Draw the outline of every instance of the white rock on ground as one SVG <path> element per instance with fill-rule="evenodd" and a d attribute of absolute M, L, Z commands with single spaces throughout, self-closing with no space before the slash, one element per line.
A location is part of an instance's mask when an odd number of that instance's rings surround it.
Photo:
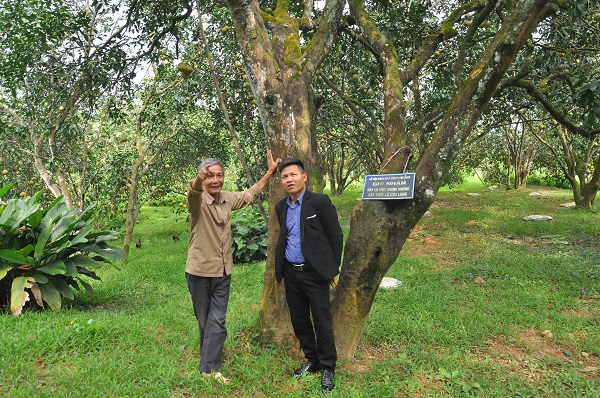
<path fill-rule="evenodd" d="M 553 219 L 551 216 L 543 215 L 531 215 L 523 217 L 523 220 L 528 221 L 549 221 Z"/>
<path fill-rule="evenodd" d="M 389 277 L 384 277 L 381 282 L 379 287 L 380 289 L 391 290 L 395 290 L 403 286 L 402 282 L 397 279 Z"/>

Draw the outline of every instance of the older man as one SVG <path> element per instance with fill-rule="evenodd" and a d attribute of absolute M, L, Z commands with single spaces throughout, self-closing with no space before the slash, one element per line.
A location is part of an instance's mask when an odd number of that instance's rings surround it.
<path fill-rule="evenodd" d="M 267 151 L 268 170 L 262 178 L 250 188 L 241 192 L 227 192 L 222 190 L 225 174 L 225 168 L 220 160 L 212 158 L 204 160 L 199 166 L 197 176 L 189 182 L 188 193 L 188 205 L 190 216 L 190 241 L 186 266 L 186 277 L 200 334 L 200 349 L 201 355 L 199 369 L 205 378 L 214 378 L 225 384 L 230 384 L 229 379 L 225 378 L 220 371 L 223 347 L 227 334 L 225 319 L 228 303 L 233 262 L 231 234 L 232 211 L 251 204 L 262 192 L 271 176 L 277 168 L 280 159 L 274 160 L 271 151 Z"/>

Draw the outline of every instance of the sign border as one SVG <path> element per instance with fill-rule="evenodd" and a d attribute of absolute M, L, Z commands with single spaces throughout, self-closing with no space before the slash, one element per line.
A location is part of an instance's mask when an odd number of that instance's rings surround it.
<path fill-rule="evenodd" d="M 407 173 L 382 174 L 365 175 L 365 182 L 363 185 L 363 190 L 361 200 L 399 200 L 414 199 L 414 187 L 416 176 L 416 172 L 411 172 Z M 373 198 L 365 198 L 365 193 L 367 179 L 370 177 L 387 176 L 401 176 L 404 175 L 412 175 L 412 182 L 411 197 L 393 197 L 379 198 L 381 197 Z"/>

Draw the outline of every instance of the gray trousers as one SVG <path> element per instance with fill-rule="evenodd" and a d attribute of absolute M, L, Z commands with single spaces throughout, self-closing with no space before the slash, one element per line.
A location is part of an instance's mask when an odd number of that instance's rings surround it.
<path fill-rule="evenodd" d="M 221 364 L 223 346 L 227 335 L 226 324 L 226 314 L 228 303 L 230 289 L 231 275 L 220 277 L 202 277 L 196 276 L 186 273 L 186 278 L 188 287 L 191 294 L 193 307 L 198 325 L 200 337 L 200 352 L 201 354 L 199 368 L 200 372 L 209 373 L 219 371 Z"/>

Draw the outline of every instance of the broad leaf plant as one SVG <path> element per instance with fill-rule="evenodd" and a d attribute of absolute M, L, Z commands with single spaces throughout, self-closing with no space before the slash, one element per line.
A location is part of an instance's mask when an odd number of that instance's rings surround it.
<path fill-rule="evenodd" d="M 123 258 L 122 251 L 107 244 L 118 235 L 116 231 L 93 231 L 94 204 L 81 212 L 75 208 L 70 209 L 62 196 L 58 198 L 43 209 L 40 203 L 41 192 L 29 198 L 17 198 L 3 202 L 2 199 L 13 185 L 6 185 L 0 189 L 0 307 L 9 306 L 12 315 L 20 315 L 33 294 L 34 302 L 29 303 L 35 306 L 56 310 L 61 308 L 63 298 L 74 299 L 73 289 L 80 290 L 82 286 L 89 296 L 93 294 L 92 286 L 82 278 L 85 277 L 100 280 L 95 271 L 106 263 Z"/>

